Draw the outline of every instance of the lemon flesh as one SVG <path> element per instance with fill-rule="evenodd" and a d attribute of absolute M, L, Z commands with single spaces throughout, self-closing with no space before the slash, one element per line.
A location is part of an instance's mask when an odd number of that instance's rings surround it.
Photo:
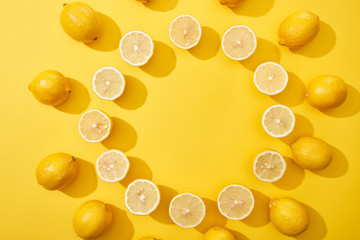
<path fill-rule="evenodd" d="M 298 235 L 303 232 L 308 228 L 310 220 L 307 212 L 303 205 L 297 201 L 293 199 L 289 198 L 280 198 L 278 199 L 272 199 L 269 204 L 270 210 L 270 219 L 275 228 L 280 232 L 285 235 L 290 236 L 294 236 Z"/>
<path fill-rule="evenodd" d="M 50 70 L 40 72 L 37 76 L 29 85 L 28 88 L 36 99 L 43 104 L 55 106 L 60 104 L 64 102 L 68 97 L 70 93 L 70 84 L 69 79 L 65 77 L 60 73 L 56 71 Z"/>
<path fill-rule="evenodd" d="M 109 117 L 103 112 L 99 110 L 95 109 L 86 112 L 82 115 L 79 121 L 79 132 L 80 134 L 86 141 L 91 142 L 100 142 L 102 141 L 109 136 L 112 126 L 112 121 L 110 117 Z"/>
<path fill-rule="evenodd" d="M 308 86 L 307 91 L 307 99 L 310 104 L 314 107 L 320 109 L 327 109 L 336 107 L 342 104 L 346 100 L 347 94 L 347 86 L 345 82 L 339 77 L 330 75 L 320 76 L 311 81 Z"/>
<path fill-rule="evenodd" d="M 102 235 L 110 226 L 112 222 L 112 213 L 111 209 L 109 205 L 97 200 L 91 200 L 86 202 L 79 207 L 75 213 L 73 217 L 73 227 L 76 234 L 80 237 L 84 239 L 95 239 Z"/>
<path fill-rule="evenodd" d="M 100 30 L 100 26 L 98 17 L 96 12 L 88 5 L 84 3 L 80 2 L 69 3 L 64 5 L 64 7 L 60 16 L 60 22 L 63 29 L 69 36 L 75 40 L 80 42 L 87 43 L 92 42 L 96 40 L 99 34 Z"/>
<path fill-rule="evenodd" d="M 58 190 L 63 188 L 70 184 L 76 176 L 78 171 L 78 165 L 75 157 L 65 153 L 55 153 L 48 156 L 41 161 L 38 165 L 36 170 L 36 174 L 37 182 L 45 188 L 49 190 Z"/>
<path fill-rule="evenodd" d="M 172 42 L 178 47 L 184 49 L 189 49 L 197 45 L 201 37 L 201 32 L 202 34 L 200 22 L 193 17 L 189 15 L 182 15 L 174 19 L 170 25 L 169 32 L 169 36 Z"/>
<path fill-rule="evenodd" d="M 235 236 L 227 229 L 223 227 L 219 226 L 217 226 L 210 228 L 205 234 L 202 240 L 236 240 Z"/>
<path fill-rule="evenodd" d="M 276 63 L 272 62 L 267 62 L 258 66 L 255 72 L 254 77 L 254 82 L 259 91 L 265 94 L 270 95 L 274 95 L 278 94 L 284 90 L 287 84 L 288 80 L 288 75 L 284 68 L 280 65 Z"/>
<path fill-rule="evenodd" d="M 320 27 L 320 22 L 318 16 L 311 12 L 305 11 L 301 11 L 293 14 L 287 17 L 280 25 L 278 30 L 279 40 L 279 44 L 291 48 L 298 48 L 306 44 L 312 40 L 316 36 L 319 31 Z"/>
<path fill-rule="evenodd" d="M 325 142 L 323 140 L 311 137 L 300 137 L 296 142 L 291 145 L 294 160 L 297 164 L 303 168 L 310 170 L 320 170 L 325 168 L 331 163 L 332 159 L 332 150 L 330 146 Z"/>

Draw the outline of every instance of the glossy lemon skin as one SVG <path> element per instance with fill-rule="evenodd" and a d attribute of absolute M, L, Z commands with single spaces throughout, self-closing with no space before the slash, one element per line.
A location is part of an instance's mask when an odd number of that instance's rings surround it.
<path fill-rule="evenodd" d="M 47 70 L 42 72 L 36 76 L 36 78 L 28 85 L 28 89 L 32 92 L 33 96 L 40 102 L 44 104 L 49 105 L 55 106 L 60 104 L 64 102 L 68 97 L 71 92 L 69 79 L 65 77 L 60 73 L 56 71 L 51 70 Z"/>
<path fill-rule="evenodd" d="M 202 240 L 236 240 L 235 236 L 227 229 L 223 227 L 219 226 L 217 226 L 210 228 L 205 234 Z"/>
<path fill-rule="evenodd" d="M 327 167 L 332 161 L 332 150 L 330 146 L 325 142 L 323 140 L 312 137 L 301 137 L 294 143 L 291 146 L 294 161 L 300 166 L 305 169 L 314 171 L 323 169 Z"/>
<path fill-rule="evenodd" d="M 305 208 L 302 204 L 295 200 L 291 198 L 279 198 L 277 199 L 272 199 L 269 204 L 270 210 L 270 219 L 275 228 L 280 232 L 285 235 L 290 236 L 294 236 L 298 235 L 303 232 L 308 228 L 310 221 L 309 216 Z"/>
<path fill-rule="evenodd" d="M 323 75 L 325 76 L 320 76 L 312 80 L 309 84 L 307 88 L 307 99 L 310 104 L 314 107 L 318 109 L 325 109 L 334 108 L 339 106 L 346 100 L 347 96 L 347 86 L 345 82 L 340 78 L 336 76 L 330 75 Z"/>
<path fill-rule="evenodd" d="M 279 40 L 279 44 L 288 47 L 292 49 L 301 47 L 309 42 L 316 36 L 319 31 L 320 27 L 320 22 L 319 17 L 315 14 L 311 12 L 305 11 L 301 11 L 290 15 L 281 23 L 278 30 Z"/>
<path fill-rule="evenodd" d="M 243 2 L 245 0 L 219 0 L 219 2 L 223 5 L 225 5 L 231 8 L 239 7 Z"/>
<path fill-rule="evenodd" d="M 60 16 L 60 21 L 61 25 L 64 30 L 69 36 L 75 40 L 80 42 L 87 43 L 95 41 L 98 37 L 100 32 L 100 25 L 97 13 L 88 5 L 84 3 L 80 2 L 69 3 L 64 5 L 63 9 Z"/>
<path fill-rule="evenodd" d="M 73 227 L 75 232 L 80 238 L 88 240 L 97 238 L 101 236 L 110 226 L 112 222 L 112 213 L 111 209 L 109 205 L 97 200 L 91 200 L 86 202 L 79 207 L 75 213 L 73 217 Z"/>
<path fill-rule="evenodd" d="M 41 161 L 38 165 L 36 171 L 36 175 L 37 181 L 40 185 L 49 190 L 58 190 L 64 188 L 72 182 L 76 176 L 78 171 L 78 164 L 75 157 L 65 153 L 55 153 L 48 156 Z"/>

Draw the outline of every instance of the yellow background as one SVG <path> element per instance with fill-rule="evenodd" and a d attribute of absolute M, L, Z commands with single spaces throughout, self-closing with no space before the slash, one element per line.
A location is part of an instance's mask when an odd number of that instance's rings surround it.
<path fill-rule="evenodd" d="M 360 138 L 359 50 L 360 34 L 358 30 L 360 6 L 359 1 L 309 0 L 297 1 L 277 0 L 246 0 L 240 8 L 233 10 L 221 5 L 215 0 L 157 0 L 146 6 L 133 0 L 86 0 L 101 16 L 105 28 L 98 42 L 89 46 L 76 42 L 66 35 L 60 25 L 59 18 L 63 1 L 35 0 L 10 1 L 2 0 L 0 4 L 1 82 L 0 95 L 1 116 L 0 233 L 1 239 L 20 240 L 24 239 L 51 240 L 77 239 L 72 227 L 72 216 L 79 205 L 90 199 L 97 199 L 112 204 L 115 218 L 113 226 L 101 239 L 135 239 L 147 235 L 170 240 L 201 239 L 203 232 L 213 225 L 225 225 L 241 239 L 289 239 L 275 230 L 268 218 L 268 200 L 274 197 L 290 196 L 306 204 L 312 220 L 309 229 L 297 238 L 302 240 L 333 239 L 358 239 L 360 235 L 358 227 L 359 206 Z M 81 158 L 79 174 L 75 182 L 63 191 L 48 191 L 38 185 L 35 176 L 35 168 L 41 159 L 54 152 L 66 152 Z M 291 51 L 277 44 L 277 28 L 282 19 L 297 10 L 311 10 L 321 17 L 321 29 L 317 37 L 308 45 L 299 50 Z M 304 100 L 306 83 L 320 74 L 334 74 L 343 78 L 349 85 L 349 95 L 344 105 L 330 111 L 322 112 L 313 108 Z M 291 152 L 288 144 L 302 135 L 311 135 L 325 140 L 334 147 L 334 161 L 327 169 L 316 173 L 302 170 L 290 161 Z M 48 69 L 57 70 L 70 77 L 73 91 L 67 102 L 57 107 L 44 106 L 35 100 L 26 87 L 39 72 Z M 176 193 L 191 191 L 205 199 L 207 215 L 202 224 L 193 229 L 183 229 L 172 223 L 167 214 L 169 201 Z M 219 192 L 226 186 L 234 183 L 243 184 L 253 191 L 256 203 L 252 214 L 243 221 L 227 220 L 219 214 L 215 202 Z M 147 178 L 159 185 L 162 197 L 159 208 L 149 216 L 133 216 L 124 206 L 124 193 L 127 185 L 136 178 Z M 220 38 L 229 27 L 240 24 L 249 25 L 258 36 L 258 48 L 252 57 L 242 63 L 227 58 L 221 49 Z M 117 46 L 121 36 L 132 30 L 143 30 L 155 40 L 155 54 L 149 63 L 142 68 L 130 66 L 121 59 Z M 289 84 L 284 93 L 274 97 L 263 95 L 255 87 L 252 79 L 255 68 L 264 61 L 278 61 L 289 73 Z M 114 119 L 114 129 L 109 138 L 102 143 L 91 144 L 84 141 L 78 133 L 78 121 L 83 111 L 95 108 L 102 109 Z M 203 25 L 203 36 L 198 46 L 189 52 L 175 47 L 168 37 L 168 27 L 173 18 L 182 14 L 192 14 Z M 96 176 L 93 164 L 101 153 L 114 147 L 126 153 L 131 163 L 129 175 L 120 183 L 105 183 Z M 276 139 L 267 135 L 261 127 L 261 117 L 266 108 L 277 103 L 287 105 L 295 112 L 297 121 L 294 133 L 284 139 Z M 123 96 L 114 102 L 102 100 L 96 96 L 91 87 L 91 79 L 96 70 L 105 66 L 115 66 L 126 76 L 127 87 Z M 253 160 L 257 153 L 268 148 L 277 150 L 287 157 L 288 168 L 282 180 L 273 184 L 259 181 L 252 172 Z"/>

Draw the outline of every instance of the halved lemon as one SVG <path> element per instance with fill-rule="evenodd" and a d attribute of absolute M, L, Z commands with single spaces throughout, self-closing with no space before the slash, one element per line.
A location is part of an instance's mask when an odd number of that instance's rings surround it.
<path fill-rule="evenodd" d="M 112 67 L 104 67 L 100 69 L 94 74 L 92 84 L 94 92 L 101 98 L 107 100 L 114 100 L 119 97 L 120 97 L 124 90 L 125 86 L 125 80 L 121 72 L 118 70 Z"/>
<path fill-rule="evenodd" d="M 193 17 L 189 15 L 181 15 L 173 20 L 170 25 L 169 31 L 169 35 L 172 42 L 178 47 L 184 49 L 189 49 L 197 45 L 201 37 L 201 32 L 202 34 L 200 22 Z"/>
<path fill-rule="evenodd" d="M 127 188 L 125 195 L 125 204 L 129 211 L 134 214 L 139 215 L 148 215 L 156 209 L 159 204 L 160 200 L 160 193 L 158 187 L 152 182 L 148 180 L 142 179 L 138 179 L 131 183 Z"/>
<path fill-rule="evenodd" d="M 257 46 L 257 39 L 254 32 L 248 26 L 242 25 L 238 25 L 232 27 L 226 31 L 223 37 L 222 42 L 222 48 L 225 54 L 230 58 L 236 60 L 242 60 L 246 59 L 251 56 L 254 52 Z"/>
<path fill-rule="evenodd" d="M 173 198 L 170 204 L 169 211 L 170 216 L 174 223 L 184 228 L 190 228 L 195 227 L 201 223 L 205 216 L 205 205 L 201 198 L 193 194 L 189 193 L 184 193 L 178 195 Z"/>
<path fill-rule="evenodd" d="M 259 91 L 268 95 L 274 95 L 278 94 L 284 90 L 287 84 L 288 80 L 288 75 L 284 68 L 280 65 L 276 63 L 272 62 L 267 62 L 258 66 L 255 72 L 254 77 L 254 82 Z"/>
<path fill-rule="evenodd" d="M 292 111 L 287 107 L 279 104 L 280 105 L 274 105 L 268 108 L 264 113 L 262 119 L 262 123 L 263 127 L 267 133 L 271 136 L 278 138 L 284 137 L 291 133 L 293 130 L 295 123 L 295 117 Z"/>
<path fill-rule="evenodd" d="M 121 181 L 126 175 L 129 169 L 130 164 L 125 154 L 118 150 L 110 150 L 101 154 L 97 160 L 96 165 L 96 170 L 98 175 L 103 181 L 110 182 L 114 182 Z"/>
<path fill-rule="evenodd" d="M 252 194 L 250 190 L 245 187 L 241 185 L 229 185 L 221 191 L 218 197 L 218 208 L 221 214 L 225 216 L 226 218 L 234 220 L 241 220 L 245 218 L 250 214 L 253 209 L 254 205 L 254 199 Z"/>
<path fill-rule="evenodd" d="M 141 66 L 147 63 L 153 54 L 154 46 L 153 42 L 150 36 L 143 32 L 139 31 L 132 31 L 124 35 L 120 41 L 119 48 L 121 56 L 125 61 L 131 65 L 136 66 Z"/>
<path fill-rule="evenodd" d="M 80 135 L 87 141 L 90 142 L 100 142 L 102 141 L 109 136 L 111 130 L 112 124 L 111 120 L 106 114 L 99 110 L 93 109 L 95 110 L 90 110 L 84 113 L 81 117 L 79 121 L 79 125 L 78 126 Z"/>
<path fill-rule="evenodd" d="M 258 154 L 258 155 L 255 160 L 253 170 L 255 175 L 259 180 L 267 182 L 274 182 L 280 179 L 283 175 L 286 169 L 286 163 L 284 159 L 281 154 L 275 151 L 268 150 Z"/>

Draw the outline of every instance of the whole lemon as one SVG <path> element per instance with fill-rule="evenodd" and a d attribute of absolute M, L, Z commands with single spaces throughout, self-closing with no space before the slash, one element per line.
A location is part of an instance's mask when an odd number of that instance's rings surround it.
<path fill-rule="evenodd" d="M 219 2 L 223 5 L 225 5 L 231 8 L 239 7 L 244 0 L 219 0 Z"/>
<path fill-rule="evenodd" d="M 336 107 L 342 104 L 345 100 L 347 96 L 347 86 L 345 82 L 340 78 L 336 76 L 330 75 L 326 75 L 324 76 L 320 76 L 312 80 L 309 84 L 307 90 L 307 99 L 310 104 L 314 107 L 320 109 L 327 109 Z"/>
<path fill-rule="evenodd" d="M 93 42 L 97 39 L 100 32 L 100 25 L 97 13 L 88 5 L 82 2 L 75 2 L 69 3 L 64 5 L 62 12 L 60 16 L 60 22 L 62 27 L 67 34 L 72 38 L 77 41 L 85 43 Z"/>
<path fill-rule="evenodd" d="M 312 137 L 301 137 L 294 143 L 291 146 L 294 161 L 303 168 L 310 170 L 320 170 L 325 168 L 331 163 L 332 159 L 332 150 L 330 146 L 325 142 L 323 140 Z"/>
<path fill-rule="evenodd" d="M 112 213 L 111 209 L 109 205 L 97 200 L 91 200 L 84 203 L 78 208 L 73 217 L 73 227 L 76 234 L 80 237 L 84 239 L 95 239 L 102 235 L 110 226 L 112 222 Z"/>
<path fill-rule="evenodd" d="M 40 102 L 44 104 L 53 106 L 58 105 L 65 101 L 68 97 L 70 93 L 70 84 L 69 79 L 65 77 L 60 73 L 56 71 L 50 70 L 41 72 L 28 86 L 28 89 L 32 92 L 33 96 Z"/>
<path fill-rule="evenodd" d="M 281 23 L 278 30 L 279 40 L 279 44 L 291 48 L 298 48 L 304 45 L 312 40 L 316 36 L 319 31 L 320 27 L 319 17 L 311 12 L 305 11 L 301 11 L 290 15 Z"/>
<path fill-rule="evenodd" d="M 227 229 L 223 227 L 219 226 L 217 226 L 210 228 L 205 234 L 203 240 L 236 240 L 236 237 Z"/>
<path fill-rule="evenodd" d="M 289 236 L 295 236 L 303 232 L 308 228 L 310 220 L 307 212 L 305 208 L 302 204 L 295 200 L 291 198 L 280 198 L 278 199 L 272 199 L 269 204 L 270 210 L 270 219 L 275 228 L 283 234 Z"/>
<path fill-rule="evenodd" d="M 61 189 L 65 187 L 71 183 L 76 176 L 78 171 L 78 165 L 75 157 L 65 153 L 55 153 L 48 156 L 41 161 L 38 165 L 36 170 L 36 174 L 37 182 L 45 188 L 49 190 L 56 190 Z"/>

